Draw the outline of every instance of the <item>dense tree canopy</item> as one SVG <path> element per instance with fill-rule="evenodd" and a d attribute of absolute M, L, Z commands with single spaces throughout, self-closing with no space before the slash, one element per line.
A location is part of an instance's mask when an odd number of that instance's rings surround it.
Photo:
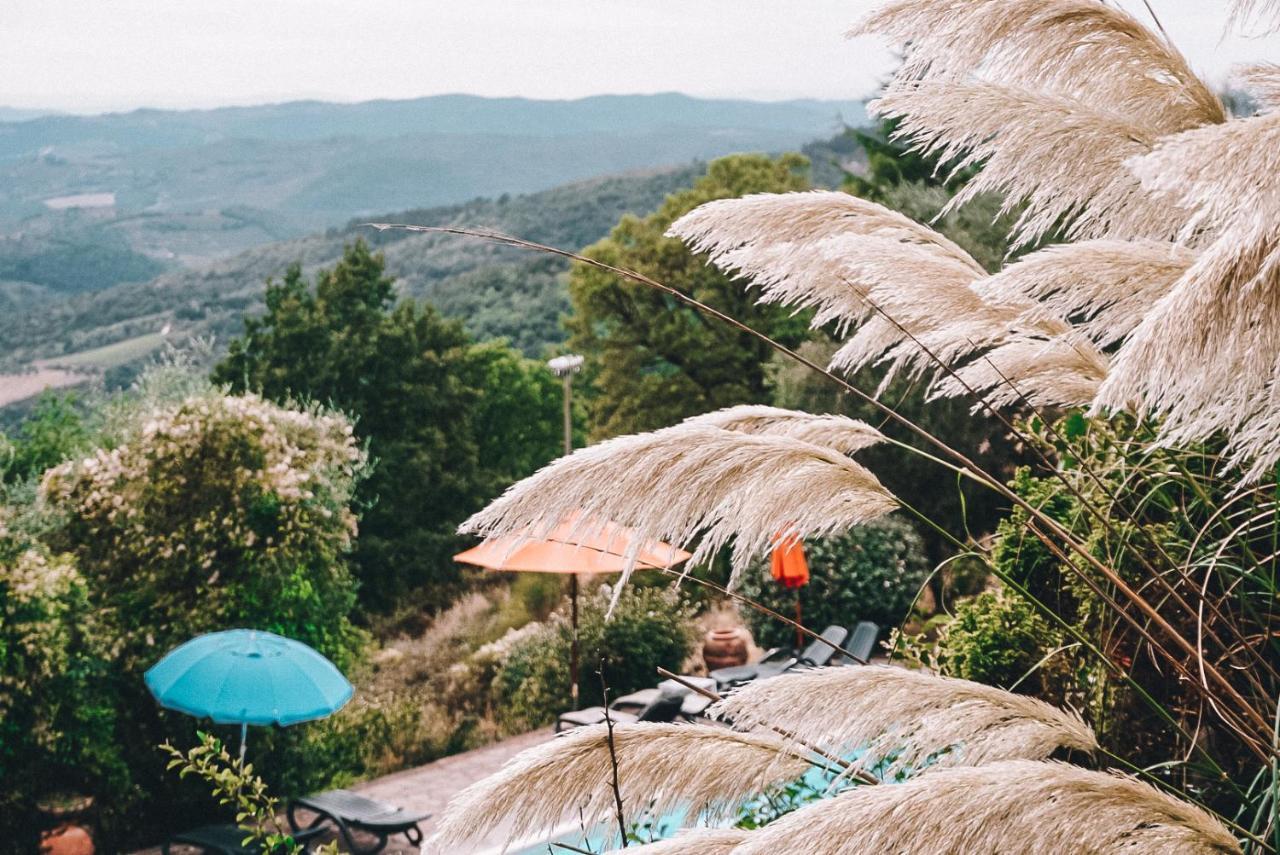
<path fill-rule="evenodd" d="M 765 366 L 769 353 L 767 346 L 652 289 L 585 265 L 576 265 L 570 276 L 570 347 L 586 355 L 591 435 L 597 438 L 664 427 L 684 417 L 735 404 L 768 401 Z M 754 293 L 708 265 L 677 240 L 663 237 L 668 227 L 679 216 L 708 201 L 753 193 L 803 190 L 809 187 L 806 158 L 788 153 L 774 159 L 761 155 L 738 155 L 716 160 L 691 188 L 671 195 L 657 211 L 646 217 L 625 216 L 607 238 L 585 250 L 589 257 L 616 266 L 636 270 L 679 290 L 785 342 L 794 343 L 805 337 L 805 324 L 781 308 L 756 306 Z"/>
<path fill-rule="evenodd" d="M 427 588 L 426 603 L 445 603 L 459 577 L 450 557 L 459 545 L 454 531 L 459 521 L 506 485 L 549 459 L 558 451 L 558 385 L 549 373 L 503 345 L 474 346 L 459 322 L 445 320 L 431 307 L 396 298 L 393 279 L 385 274 L 383 259 L 357 241 L 334 268 L 318 272 L 313 288 L 295 264 L 280 282 L 268 284 L 265 316 L 246 320 L 246 336 L 231 343 L 229 356 L 215 369 L 214 380 L 280 400 L 299 398 L 319 401 L 351 414 L 373 461 L 373 471 L 358 495 L 363 507 L 355 560 L 365 606 L 380 610 L 396 604 L 409 590 Z"/>

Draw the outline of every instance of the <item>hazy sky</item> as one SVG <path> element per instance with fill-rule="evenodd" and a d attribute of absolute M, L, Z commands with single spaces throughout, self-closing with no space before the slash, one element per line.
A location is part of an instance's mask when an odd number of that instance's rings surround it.
<path fill-rule="evenodd" d="M 0 0 L 0 105 L 88 112 L 149 106 L 203 107 L 309 98 L 350 101 L 456 92 L 548 98 L 676 90 L 696 95 L 759 98 L 857 98 L 867 94 L 889 61 L 881 44 L 843 40 L 842 31 L 877 0 L 407 0 Z M 1150 0 L 1168 30 L 1198 70 L 1219 82 L 1233 62 L 1262 58 L 1280 61 L 1280 38 L 1222 37 L 1226 3 L 1215 0 Z M 1124 0 L 1125 5 L 1148 21 L 1141 0 Z"/>

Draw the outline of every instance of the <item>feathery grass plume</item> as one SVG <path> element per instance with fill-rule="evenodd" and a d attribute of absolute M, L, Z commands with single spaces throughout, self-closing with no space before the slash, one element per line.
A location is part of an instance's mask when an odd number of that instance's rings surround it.
<path fill-rule="evenodd" d="M 780 852 L 801 852 L 811 855 L 896 852 L 978 852 L 996 855 L 1113 855 L 1120 852 L 1136 855 L 1220 855 L 1241 852 L 1238 843 L 1218 820 L 1205 811 L 1128 776 L 1092 771 L 1062 763 L 1012 760 L 982 766 L 939 769 L 900 784 L 857 787 L 789 814 L 752 833 L 735 851 L 735 855 L 769 855 Z"/>
<path fill-rule="evenodd" d="M 1080 407 L 1092 404 L 1099 387 L 1109 374 L 1108 358 L 1083 336 L 1065 334 L 1049 338 L 1024 336 L 1014 337 L 977 357 L 951 374 L 939 376 L 929 391 L 928 400 L 980 394 L 984 401 L 974 405 L 975 411 L 987 405 L 1001 407 L 1025 401 L 1035 407 L 1050 406 Z"/>
<path fill-rule="evenodd" d="M 1119 8 L 1094 0 L 898 0 L 883 5 L 856 25 L 849 35 L 880 34 L 903 49 L 904 61 L 895 78 L 900 82 L 927 79 L 961 81 L 975 74 L 991 82 L 1033 88 L 1078 99 L 1098 109 L 1109 109 L 1120 115 L 1139 117 L 1158 136 L 1225 120 L 1225 108 L 1209 86 L 1196 75 L 1173 45 Z"/>
<path fill-rule="evenodd" d="M 654 432 L 616 438 L 573 452 L 519 482 L 461 526 L 460 531 L 490 537 L 525 531 L 541 537 L 569 514 L 579 512 L 582 520 L 607 520 L 636 529 L 633 550 L 644 541 L 657 539 L 681 545 L 702 537 L 690 564 L 707 560 L 723 546 L 733 540 L 733 580 L 756 556 L 766 553 L 779 533 L 805 537 L 826 536 L 882 516 L 896 508 L 896 501 L 869 470 L 835 450 L 786 436 L 743 433 L 700 424 L 682 424 Z"/>
<path fill-rule="evenodd" d="M 724 271 L 750 278 L 761 288 L 761 301 L 817 310 L 813 323 L 815 329 L 833 320 L 844 325 L 858 322 L 874 309 L 865 298 L 880 289 L 900 290 L 911 286 L 921 294 L 953 284 L 961 286 L 986 274 L 979 264 L 962 249 L 932 229 L 880 205 L 844 193 L 819 191 L 801 193 L 763 194 L 706 203 L 673 223 L 667 234 L 684 240 L 693 251 L 709 253 L 711 262 Z"/>
<path fill-rule="evenodd" d="M 742 829 L 687 829 L 681 831 L 671 838 L 625 849 L 612 850 L 608 855 L 728 855 L 748 839 L 750 832 Z"/>
<path fill-rule="evenodd" d="M 1026 301 L 984 302 L 970 287 L 939 289 L 929 301 L 912 301 L 903 294 L 883 294 L 882 313 L 870 319 L 832 355 L 828 369 L 852 373 L 871 363 L 889 365 L 879 391 L 883 391 L 901 370 L 909 368 L 913 377 L 940 369 L 940 363 L 951 368 L 980 350 L 995 345 L 1021 331 L 1033 334 L 1055 335 L 1067 330 L 1066 325 L 1043 317 L 1021 323 L 1023 318 L 1031 318 L 1032 304 Z"/>
<path fill-rule="evenodd" d="M 842 193 L 817 192 L 750 196 L 742 199 L 715 201 L 702 206 L 676 222 L 668 233 L 685 240 L 695 252 L 708 252 L 717 267 L 752 278 L 761 288 L 761 300 L 815 310 L 815 328 L 835 320 L 841 328 L 864 323 L 867 327 L 832 364 L 834 368 L 854 370 L 892 350 L 888 358 L 894 365 L 925 362 L 911 337 L 929 338 L 932 350 L 948 361 L 969 354 L 978 343 L 1000 338 L 1027 306 L 994 305 L 976 296 L 969 284 L 987 274 L 969 254 L 935 231 L 883 206 Z"/>
<path fill-rule="evenodd" d="M 636 723 L 613 727 L 613 746 L 617 759 L 619 788 L 624 804 L 634 809 L 647 806 L 656 816 L 682 810 L 688 816 L 706 812 L 711 816 L 723 816 L 736 809 L 742 801 L 769 788 L 801 777 L 811 764 L 778 736 L 740 733 L 718 726 Z M 606 724 L 575 729 L 513 757 L 500 771 L 464 789 L 451 800 L 436 829 L 435 844 L 459 849 L 501 829 L 512 841 L 551 831 L 567 821 L 583 822 L 589 827 L 610 822 L 614 816 L 613 776 Z"/>
<path fill-rule="evenodd" d="M 1280 106 L 1280 65 L 1269 62 L 1262 62 L 1235 67 L 1232 72 L 1232 79 L 1247 91 L 1258 103 L 1262 112 L 1270 112 Z M 1280 2 L 1276 2 L 1277 8 L 1280 8 Z"/>
<path fill-rule="evenodd" d="M 1029 696 L 1015 694 L 967 680 L 936 676 L 895 666 L 871 665 L 814 669 L 747 684 L 712 706 L 708 712 L 744 729 L 770 724 L 794 734 L 797 740 L 839 753 L 862 748 L 862 766 L 889 759 L 892 771 L 919 770 L 927 765 L 977 765 L 1008 759 L 1044 760 L 1060 747 L 1090 753 L 1099 748 L 1093 731 L 1076 715 Z"/>
<path fill-rule="evenodd" d="M 1266 218 L 1273 222 L 1280 216 L 1280 181 L 1276 176 L 1280 161 L 1280 114 L 1270 113 L 1176 134 L 1162 139 L 1150 153 L 1129 159 L 1127 165 L 1148 192 L 1155 194 L 1161 201 L 1188 209 L 1191 216 L 1181 232 L 1183 242 L 1194 240 L 1198 232 L 1207 230 L 1215 235 L 1245 227 L 1254 232 L 1260 219 Z M 1239 244 L 1242 235 L 1228 236 Z"/>
<path fill-rule="evenodd" d="M 1025 204 L 1012 230 L 1018 245 L 1032 243 L 1065 222 L 1071 238 L 1118 237 L 1171 238 L 1186 219 L 1184 214 L 1166 203 L 1156 205 L 1124 164 L 1128 158 L 1150 151 L 1160 132 L 1142 125 L 1137 116 L 1102 107 L 1092 107 L 1074 98 L 990 82 L 931 81 L 895 83 L 867 107 L 870 114 L 902 120 L 894 136 L 912 141 L 915 148 L 957 171 L 981 164 L 981 170 L 946 204 L 943 214 L 987 192 L 1003 195 L 1002 214 Z"/>
<path fill-rule="evenodd" d="M 1193 212 L 1182 236 L 1190 241 L 1208 233 L 1214 237 L 1170 290 L 1155 305 L 1118 351 L 1095 403 L 1095 409 L 1131 409 L 1143 416 L 1160 417 L 1160 441 L 1171 444 L 1199 441 L 1220 431 L 1227 435 L 1231 463 L 1249 465 L 1246 481 L 1264 473 L 1280 456 L 1280 447 L 1270 432 L 1280 420 L 1280 227 L 1280 113 L 1272 113 L 1170 136 L 1148 154 L 1129 164 L 1148 190 Z"/>
<path fill-rule="evenodd" d="M 1243 479 L 1246 483 L 1266 473 L 1280 458 L 1280 445 L 1274 441 L 1280 418 L 1280 230 L 1262 223 L 1252 229 L 1227 232 L 1205 250 L 1166 296 L 1161 299 L 1114 356 L 1107 380 L 1098 388 L 1094 410 L 1131 410 L 1143 417 L 1159 417 L 1159 442 L 1169 445 L 1189 444 L 1221 432 L 1227 436 L 1228 464 L 1248 466 Z"/>
<path fill-rule="evenodd" d="M 749 434 L 763 434 L 787 437 L 830 448 L 844 454 L 850 454 L 881 442 L 885 438 L 881 432 L 862 421 L 835 414 L 814 415 L 805 412 L 762 405 L 740 405 L 685 419 L 684 424 L 706 425 Z"/>
<path fill-rule="evenodd" d="M 1169 242 L 1096 240 L 1052 246 L 1028 255 L 974 286 L 979 295 L 994 301 L 1034 302 L 1025 319 L 1050 319 L 1071 318 L 1074 331 L 1089 337 L 1099 348 L 1114 344 L 1132 332 L 1157 300 L 1166 294 L 1195 260 L 1195 252 Z"/>
<path fill-rule="evenodd" d="M 846 193 L 834 191 L 809 191 L 775 194 L 755 194 L 733 199 L 716 200 L 702 205 L 675 221 L 666 234 L 684 241 L 693 252 L 710 254 L 712 261 L 723 267 L 719 259 L 726 253 L 746 247 L 761 247 L 784 244 L 813 244 L 825 238 L 852 235 L 884 238 L 898 243 L 928 246 L 970 272 L 973 277 L 984 275 L 984 270 L 967 252 L 938 232 L 886 207 Z"/>
<path fill-rule="evenodd" d="M 1246 23 L 1252 18 L 1263 18 L 1268 32 L 1273 32 L 1280 28 L 1280 0 L 1233 0 L 1230 24 Z"/>

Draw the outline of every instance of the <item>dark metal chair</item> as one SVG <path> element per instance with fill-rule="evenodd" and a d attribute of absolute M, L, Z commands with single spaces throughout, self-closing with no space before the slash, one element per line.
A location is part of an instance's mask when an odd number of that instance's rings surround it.
<path fill-rule="evenodd" d="M 754 680 L 773 677 L 800 666 L 817 667 L 829 665 L 837 652 L 835 648 L 843 645 L 850 633 L 845 627 L 832 625 L 822 631 L 820 639 L 815 639 L 798 656 L 787 654 L 782 651 L 773 651 L 758 663 L 714 670 L 709 673 L 722 690 Z"/>
<path fill-rule="evenodd" d="M 428 818 L 431 814 L 410 814 L 402 808 L 365 797 L 347 790 L 333 790 L 290 800 L 286 815 L 290 825 L 296 832 L 302 828 L 295 814 L 300 808 L 317 814 L 305 830 L 317 829 L 330 821 L 336 826 L 348 850 L 355 855 L 373 855 L 385 848 L 390 837 L 402 833 L 411 845 L 419 846 L 424 838 L 418 824 Z M 377 842 L 371 846 L 360 846 L 353 837 L 352 831 L 362 831 L 374 836 Z"/>
<path fill-rule="evenodd" d="M 639 722 L 673 722 L 680 716 L 685 704 L 688 690 L 675 684 L 669 686 L 664 683 L 658 690 L 645 690 L 646 703 L 636 712 L 632 713 L 618 707 L 628 706 L 627 695 L 610 705 L 609 717 L 616 724 Z M 604 708 L 598 706 L 559 714 L 555 728 L 556 733 L 576 727 L 600 724 L 606 721 Z"/>

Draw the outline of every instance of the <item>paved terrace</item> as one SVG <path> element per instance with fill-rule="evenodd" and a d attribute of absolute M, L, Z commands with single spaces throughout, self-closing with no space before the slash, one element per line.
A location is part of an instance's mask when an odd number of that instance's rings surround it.
<path fill-rule="evenodd" d="M 481 748 L 444 758 L 426 765 L 351 786 L 350 789 L 371 798 L 402 806 L 410 813 L 429 812 L 438 817 L 454 794 L 468 785 L 496 771 L 512 756 L 552 737 L 552 730 L 547 728 L 512 738 Z M 417 854 L 418 849 L 408 845 L 403 836 L 396 836 L 383 852 L 393 855 Z M 138 852 L 134 855 L 161 855 L 159 846 Z M 433 829 L 433 819 L 422 823 L 423 832 L 429 837 Z M 183 847 L 173 847 L 173 853 L 185 855 L 196 850 Z M 492 843 L 496 847 L 502 842 L 495 839 Z"/>

